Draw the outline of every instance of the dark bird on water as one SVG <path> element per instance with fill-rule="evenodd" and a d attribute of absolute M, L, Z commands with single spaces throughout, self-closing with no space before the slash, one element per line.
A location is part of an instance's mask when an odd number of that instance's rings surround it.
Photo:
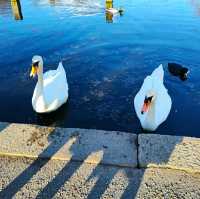
<path fill-rule="evenodd" d="M 175 63 L 168 63 L 168 69 L 169 71 L 172 75 L 177 76 L 183 81 L 184 81 L 188 78 L 189 70 L 188 68 L 182 66 L 182 65 Z"/>

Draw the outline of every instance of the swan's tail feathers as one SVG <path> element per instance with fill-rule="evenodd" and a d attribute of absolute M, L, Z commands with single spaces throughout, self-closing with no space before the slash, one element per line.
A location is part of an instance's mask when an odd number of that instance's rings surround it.
<path fill-rule="evenodd" d="M 157 68 L 153 71 L 152 76 L 153 76 L 157 77 L 163 81 L 164 75 L 163 65 L 161 63 L 158 68 Z"/>

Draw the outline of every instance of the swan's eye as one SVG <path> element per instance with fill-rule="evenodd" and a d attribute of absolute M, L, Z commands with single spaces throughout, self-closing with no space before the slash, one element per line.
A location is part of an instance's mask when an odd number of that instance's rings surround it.
<path fill-rule="evenodd" d="M 37 62 L 33 62 L 32 65 L 32 66 L 37 67 L 38 67 L 39 63 L 39 61 L 35 61 Z"/>
<path fill-rule="evenodd" d="M 151 97 L 145 97 L 144 103 L 148 103 L 152 101 L 153 97 L 154 96 L 149 96 Z"/>
<path fill-rule="evenodd" d="M 150 101 L 151 102 L 153 98 L 153 96 L 149 96 L 151 97 L 148 97 L 148 101 Z"/>

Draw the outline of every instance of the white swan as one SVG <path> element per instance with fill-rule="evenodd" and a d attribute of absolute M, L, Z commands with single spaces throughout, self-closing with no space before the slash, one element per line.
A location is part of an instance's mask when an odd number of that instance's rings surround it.
<path fill-rule="evenodd" d="M 43 74 L 43 60 L 41 56 L 34 56 L 32 59 L 32 69 L 30 74 L 31 78 L 38 74 L 38 81 L 35 88 L 32 99 L 32 105 L 34 110 L 38 113 L 46 113 L 51 112 L 56 110 L 60 107 L 67 101 L 68 97 L 68 85 L 65 71 L 63 67 L 62 62 L 60 62 L 58 67 L 57 70 L 50 70 Z"/>
<path fill-rule="evenodd" d="M 134 101 L 134 105 L 136 113 L 138 117 L 143 128 L 144 129 L 150 131 L 155 131 L 160 124 L 164 122 L 167 118 L 170 112 L 172 104 L 172 102 L 167 90 L 164 85 L 163 83 L 164 73 L 163 67 L 161 64 L 159 67 L 155 69 L 151 75 L 146 77 L 141 88 L 137 94 L 136 95 Z"/>

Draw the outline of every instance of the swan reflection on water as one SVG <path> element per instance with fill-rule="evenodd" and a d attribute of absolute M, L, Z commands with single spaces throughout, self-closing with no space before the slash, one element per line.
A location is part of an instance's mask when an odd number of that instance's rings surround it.
<path fill-rule="evenodd" d="M 93 1 L 95 0 L 41 0 L 37 2 L 37 4 L 42 5 L 50 4 L 50 5 L 58 7 L 61 9 L 64 9 L 70 12 L 72 15 L 77 16 L 87 16 L 94 15 L 102 13 L 103 8 L 104 8 L 102 4 L 101 5 L 101 1 L 97 0 Z"/>
<path fill-rule="evenodd" d="M 35 113 L 36 121 L 37 124 L 47 126 L 64 126 L 64 124 L 67 117 L 68 119 L 69 102 L 67 102 L 56 111 L 51 113 L 45 113 L 41 114 Z"/>
<path fill-rule="evenodd" d="M 104 6 L 100 3 L 102 2 L 98 0 L 92 1 L 94 0 L 39 0 L 33 3 L 36 5 L 42 6 L 49 5 L 59 7 L 60 10 L 66 10 L 70 12 L 73 16 L 87 16 L 99 14 L 104 10 Z M 24 3 L 19 0 L 9 0 L 11 1 L 5 0 L 0 0 L 0 15 L 7 16 L 9 16 L 12 10 L 13 15 L 16 21 L 17 20 L 23 20 L 23 15 L 21 5 L 22 4 Z"/>

